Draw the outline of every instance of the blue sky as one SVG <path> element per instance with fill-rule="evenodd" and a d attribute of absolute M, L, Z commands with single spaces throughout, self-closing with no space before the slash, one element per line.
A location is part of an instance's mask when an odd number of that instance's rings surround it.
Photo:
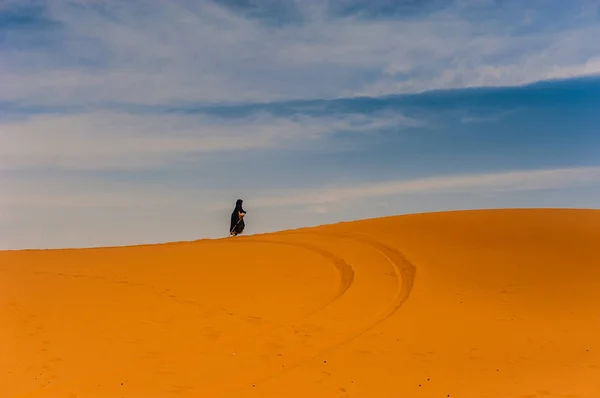
<path fill-rule="evenodd" d="M 600 195 L 600 40 L 600 0 L 558 1 L 428 0 L 326 1 L 224 0 L 218 1 L 10 0 L 0 2 L 0 249 L 102 246 L 213 238 L 227 235 L 228 217 L 238 196 L 245 200 L 248 234 L 378 216 L 457 209 L 512 207 L 598 207 Z"/>

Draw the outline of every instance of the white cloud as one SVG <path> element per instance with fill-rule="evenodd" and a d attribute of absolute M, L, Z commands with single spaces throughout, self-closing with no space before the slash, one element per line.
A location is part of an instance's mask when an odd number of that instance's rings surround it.
<path fill-rule="evenodd" d="M 457 46 L 451 57 L 443 57 L 436 62 L 451 59 L 454 67 L 442 69 L 439 73 L 435 73 L 430 79 L 416 78 L 400 81 L 391 78 L 383 79 L 354 94 L 376 96 L 407 92 L 422 92 L 431 89 L 449 89 L 479 87 L 521 86 L 538 81 L 600 75 L 600 42 L 589 39 L 600 35 L 600 24 L 594 27 L 583 28 L 543 35 L 534 35 L 513 40 L 506 38 L 480 38 L 466 39 L 464 46 Z M 508 53 L 507 57 L 494 62 L 484 61 L 487 57 L 491 60 L 503 53 Z"/>
<path fill-rule="evenodd" d="M 185 101 L 216 102 L 247 102 L 297 98 L 333 98 L 356 95 L 377 95 L 457 87 L 517 85 L 550 78 L 562 78 L 600 73 L 598 57 L 600 50 L 600 25 L 587 22 L 549 25 L 541 21 L 532 21 L 545 27 L 544 32 L 514 33 L 517 28 L 531 25 L 534 6 L 505 8 L 506 20 L 493 20 L 496 10 L 490 8 L 486 19 L 480 16 L 490 2 L 458 2 L 442 11 L 401 21 L 388 19 L 374 20 L 326 15 L 320 5 L 313 2 L 295 2 L 306 19 L 302 22 L 274 27 L 203 0 L 199 2 L 176 1 L 143 3 L 144 13 L 139 13 L 139 2 L 102 1 L 107 13 L 101 13 L 80 2 L 58 1 L 50 3 L 51 17 L 61 23 L 65 30 L 58 43 L 46 49 L 4 46 L 0 53 L 3 60 L 0 66 L 0 100 L 42 104 L 95 104 L 105 102 L 128 102 L 151 104 Z M 471 8 L 479 10 L 479 14 L 468 16 Z M 553 19 L 564 17 L 557 12 Z"/>
<path fill-rule="evenodd" d="M 466 192 L 484 193 L 520 191 L 529 191 L 586 187 L 600 184 L 600 167 L 572 168 L 518 171 L 423 178 L 419 179 L 356 184 L 349 186 L 334 186 L 311 190 L 300 190 L 283 194 L 272 192 L 253 198 L 252 202 L 254 207 L 294 206 L 299 205 L 323 206 L 368 198 L 414 194 Z"/>
<path fill-rule="evenodd" d="M 333 114 L 321 117 L 298 114 L 283 117 L 265 113 L 255 113 L 249 116 L 237 118 L 225 118 L 202 114 L 135 114 L 103 111 L 83 114 L 49 114 L 32 116 L 24 120 L 0 121 L 0 170 L 49 166 L 83 169 L 113 169 L 134 168 L 172 164 L 187 159 L 184 155 L 192 155 L 195 160 L 204 153 L 212 152 L 291 147 L 326 138 L 328 134 L 339 131 L 349 131 L 367 133 L 376 129 L 420 126 L 421 122 L 405 116 L 397 112 L 383 112 L 369 115 L 357 114 Z"/>
<path fill-rule="evenodd" d="M 361 200 L 420 194 L 468 193 L 489 195 L 503 193 L 561 189 L 573 189 L 600 186 L 600 167 L 576 167 L 569 168 L 522 170 L 505 172 L 451 175 L 413 179 L 382 181 L 371 183 L 357 183 L 346 185 L 328 185 L 306 189 L 288 189 L 259 187 L 248 189 L 244 196 L 246 202 L 254 209 L 303 206 L 310 212 L 320 214 L 329 213 L 335 205 Z M 74 180 L 65 178 L 48 180 L 37 176 L 34 181 L 30 179 L 4 179 L 4 185 L 0 195 L 0 206 L 27 208 L 124 208 L 169 208 L 185 206 L 206 206 L 207 211 L 228 210 L 231 204 L 219 202 L 226 196 L 223 192 L 208 187 L 195 185 L 175 190 L 165 189 L 164 184 L 145 182 L 134 184 L 105 180 Z"/>

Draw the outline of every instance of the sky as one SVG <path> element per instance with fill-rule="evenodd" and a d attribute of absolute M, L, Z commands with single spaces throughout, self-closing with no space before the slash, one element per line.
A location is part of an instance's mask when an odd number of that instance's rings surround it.
<path fill-rule="evenodd" d="M 47 0 L 0 0 L 0 249 L 52 248 L 114 246 L 226 237 L 235 200 L 242 197 L 247 214 L 245 235 L 375 217 L 435 211 L 493 208 L 536 207 L 598 208 L 600 201 L 600 39 L 600 0 L 324 0 Z"/>

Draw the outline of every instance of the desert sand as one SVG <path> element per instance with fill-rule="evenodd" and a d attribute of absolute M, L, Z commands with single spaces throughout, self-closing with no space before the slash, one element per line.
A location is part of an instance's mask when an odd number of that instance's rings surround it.
<path fill-rule="evenodd" d="M 125 247 L 0 252 L 0 398 L 302 397 L 431 398 L 539 397 L 598 398 L 600 394 L 600 210 L 516 209 L 446 212 L 388 217 L 251 236 Z"/>

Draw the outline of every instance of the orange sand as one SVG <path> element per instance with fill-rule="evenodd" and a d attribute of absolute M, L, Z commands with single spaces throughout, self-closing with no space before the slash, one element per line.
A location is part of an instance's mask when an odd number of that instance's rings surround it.
<path fill-rule="evenodd" d="M 600 210 L 505 210 L 435 213 L 375 219 L 261 235 L 158 245 L 76 250 L 0 251 L 0 398 L 42 397 L 46 398 L 275 397 L 391 397 L 524 398 L 543 397 L 600 398 Z"/>

